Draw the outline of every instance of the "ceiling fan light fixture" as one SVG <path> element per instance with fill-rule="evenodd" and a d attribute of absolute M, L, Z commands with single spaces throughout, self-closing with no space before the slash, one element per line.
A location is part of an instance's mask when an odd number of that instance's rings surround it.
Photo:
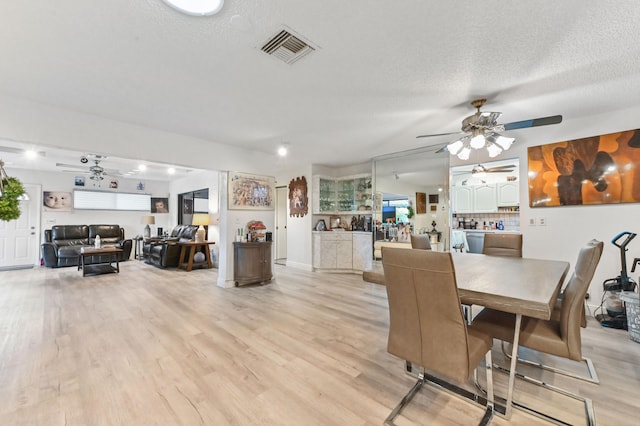
<path fill-rule="evenodd" d="M 498 145 L 504 150 L 508 150 L 512 144 L 515 140 L 515 138 L 513 138 L 505 137 L 500 135 L 496 138 L 495 143 Z"/>
<path fill-rule="evenodd" d="M 468 160 L 470 156 L 471 150 L 470 148 L 465 146 L 457 155 L 459 159 L 464 160 Z"/>
<path fill-rule="evenodd" d="M 447 148 L 448 152 L 452 155 L 457 155 L 459 151 L 463 148 L 463 144 L 464 145 L 462 140 L 458 140 L 456 141 L 451 143 L 447 145 Z"/>
<path fill-rule="evenodd" d="M 473 131 L 473 136 L 470 141 L 470 147 L 476 149 L 480 149 L 484 147 L 486 143 L 486 140 L 483 131 L 479 129 L 477 129 Z"/>
<path fill-rule="evenodd" d="M 503 150 L 499 146 L 494 143 L 490 143 L 487 147 L 487 152 L 488 150 L 489 157 L 493 158 L 499 155 Z"/>

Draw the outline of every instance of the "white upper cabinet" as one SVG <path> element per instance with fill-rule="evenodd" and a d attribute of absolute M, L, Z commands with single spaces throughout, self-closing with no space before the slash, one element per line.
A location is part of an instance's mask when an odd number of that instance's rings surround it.
<path fill-rule="evenodd" d="M 456 213 L 469 213 L 473 212 L 474 206 L 474 192 L 471 186 L 458 186 L 453 188 L 452 204 L 453 212 Z"/>
<path fill-rule="evenodd" d="M 496 184 L 486 184 L 488 185 L 474 186 L 474 213 L 488 213 L 497 212 L 497 205 Z"/>
<path fill-rule="evenodd" d="M 497 191 L 497 204 L 499 207 L 508 206 L 519 206 L 519 187 L 518 182 L 504 182 L 502 183 L 498 183 L 496 187 Z"/>

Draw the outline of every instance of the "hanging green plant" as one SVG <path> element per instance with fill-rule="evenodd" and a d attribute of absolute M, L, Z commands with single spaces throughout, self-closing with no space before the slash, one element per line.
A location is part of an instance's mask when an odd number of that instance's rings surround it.
<path fill-rule="evenodd" d="M 413 208 L 412 205 L 409 205 L 408 208 L 408 212 L 407 216 L 409 219 L 413 218 L 415 213 Z"/>
<path fill-rule="evenodd" d="M 19 198 L 25 194 L 25 190 L 23 184 L 17 179 L 12 177 L 2 178 L 2 186 L 0 198 L 0 220 L 7 221 L 18 219 L 20 217 Z"/>

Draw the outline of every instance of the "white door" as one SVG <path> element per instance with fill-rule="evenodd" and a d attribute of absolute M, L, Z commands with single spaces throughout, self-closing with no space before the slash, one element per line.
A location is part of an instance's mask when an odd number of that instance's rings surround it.
<path fill-rule="evenodd" d="M 30 199 L 20 202 L 21 215 L 18 219 L 8 222 L 4 221 L 0 221 L 0 269 L 9 269 L 25 267 L 31 267 L 39 263 L 39 244 L 40 226 L 41 194 L 40 185 L 25 184 L 24 186 Z"/>
<path fill-rule="evenodd" d="M 288 190 L 286 186 L 276 188 L 276 213 L 275 252 L 275 262 L 281 264 L 285 264 L 287 256 L 287 218 L 288 196 Z"/>

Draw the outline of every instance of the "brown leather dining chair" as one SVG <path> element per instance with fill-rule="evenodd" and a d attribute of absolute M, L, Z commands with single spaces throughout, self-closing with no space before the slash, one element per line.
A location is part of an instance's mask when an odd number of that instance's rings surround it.
<path fill-rule="evenodd" d="M 413 372 L 416 365 L 418 381 L 385 420 L 385 425 L 394 425 L 393 420 L 409 402 L 425 381 L 439 384 L 430 374 L 458 383 L 467 381 L 484 356 L 487 379 L 487 393 L 485 414 L 480 424 L 487 424 L 493 415 L 493 389 L 491 352 L 492 340 L 490 335 L 466 324 L 461 309 L 453 262 L 450 253 L 425 250 L 411 250 L 383 247 L 383 263 L 390 315 L 390 324 L 387 351 L 405 361 L 407 371 Z"/>
<path fill-rule="evenodd" d="M 602 241 L 592 240 L 581 249 L 572 275 L 565 289 L 560 308 L 559 317 L 548 320 L 544 320 L 527 317 L 522 317 L 519 345 L 547 354 L 578 361 L 586 361 L 582 354 L 581 339 L 581 324 L 584 312 L 584 299 L 602 254 L 603 246 Z M 500 340 L 507 342 L 512 342 L 514 337 L 515 315 L 503 312 L 485 308 L 475 317 L 473 322 L 474 326 Z M 584 402 L 589 423 L 594 425 L 593 412 L 591 401 L 572 392 L 535 380 L 518 373 L 517 377 L 521 378 Z M 561 373 L 558 369 L 551 370 Z"/>
<path fill-rule="evenodd" d="M 432 248 L 430 243 L 430 239 L 429 234 L 423 234 L 413 235 L 412 233 L 410 237 L 412 249 L 432 250 Z"/>
<path fill-rule="evenodd" d="M 510 234 L 486 233 L 484 237 L 484 244 L 482 254 L 518 257 L 522 257 L 522 234 Z"/>

